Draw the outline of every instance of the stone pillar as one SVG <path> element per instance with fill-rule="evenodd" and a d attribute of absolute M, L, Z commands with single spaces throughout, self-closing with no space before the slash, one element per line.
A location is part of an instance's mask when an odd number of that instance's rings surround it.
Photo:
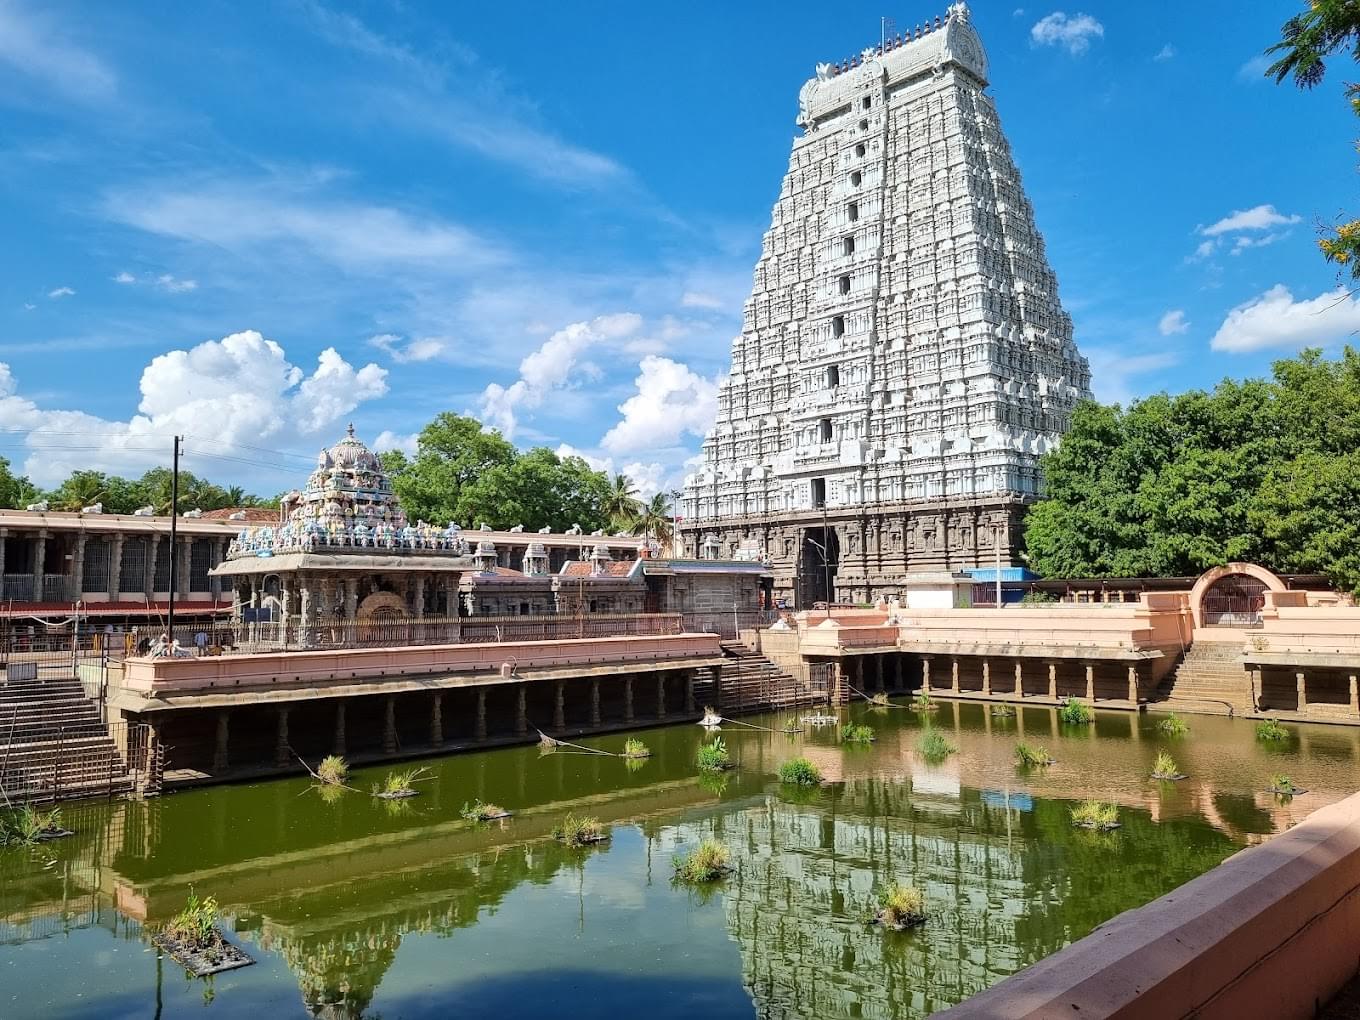
<path fill-rule="evenodd" d="M 666 715 L 666 671 L 659 671 L 657 674 L 657 719 L 664 719 Z"/>
<path fill-rule="evenodd" d="M 288 717 L 290 710 L 286 707 L 277 707 L 276 712 L 276 729 L 275 766 L 281 769 L 287 767 L 290 759 Z"/>
<path fill-rule="evenodd" d="M 893 689 L 898 692 L 902 691 L 904 686 L 904 680 L 903 657 L 902 653 L 896 653 L 893 658 L 894 669 L 893 682 Z"/>
<path fill-rule="evenodd" d="M 1023 699 L 1023 681 L 1022 664 L 1021 660 L 1017 658 L 1014 665 L 1014 685 L 1013 694 L 1016 699 Z"/>
<path fill-rule="evenodd" d="M 414 616 L 418 619 L 423 617 L 425 613 L 425 586 L 426 580 L 424 575 L 416 575 L 414 579 L 413 604 L 413 610 Z"/>
<path fill-rule="evenodd" d="M 986 696 L 991 694 L 990 662 L 988 658 L 984 658 L 982 664 L 982 694 Z"/>
<path fill-rule="evenodd" d="M 0 578 L 3 578 L 6 569 L 5 562 L 5 547 L 8 536 L 8 529 L 4 528 L 0 528 Z M 83 538 L 83 532 L 81 537 Z"/>
<path fill-rule="evenodd" d="M 432 745 L 438 747 L 444 743 L 442 720 L 442 693 L 435 693 L 433 697 L 430 740 Z"/>
<path fill-rule="evenodd" d="M 210 566 L 214 567 L 224 562 L 228 541 L 224 538 L 219 538 L 213 542 L 213 551 L 210 557 Z M 222 591 L 222 577 L 210 577 L 209 582 L 210 593 L 215 601 L 221 598 Z"/>
<path fill-rule="evenodd" d="M 181 598 L 187 598 L 191 590 L 191 568 L 192 550 L 194 541 L 193 537 L 186 537 L 181 540 L 182 548 L 178 554 L 177 565 L 179 577 L 177 590 Z"/>
<path fill-rule="evenodd" d="M 357 614 L 359 580 L 355 578 L 346 578 L 344 582 L 344 618 L 349 621 L 353 621 Z"/>
<path fill-rule="evenodd" d="M 218 774 L 225 773 L 229 768 L 230 764 L 229 753 L 229 711 L 225 709 L 220 709 L 217 714 L 214 756 L 213 761 L 213 773 Z"/>
<path fill-rule="evenodd" d="M 73 555 L 72 570 L 72 599 L 82 599 L 84 590 L 84 563 L 87 535 L 83 530 L 77 536 Z M 3 550 L 0 548 L 0 575 L 3 575 Z M 0 545 L 3 545 L 3 538 L 0 538 Z"/>
<path fill-rule="evenodd" d="M 342 755 L 346 753 L 346 701 L 337 699 L 335 717 L 335 724 L 333 744 L 333 754 Z"/>
<path fill-rule="evenodd" d="M 685 673 L 685 711 L 687 715 L 693 715 L 697 711 L 694 696 L 694 678 L 692 670 Z"/>
<path fill-rule="evenodd" d="M 1093 704 L 1095 703 L 1094 682 L 1094 669 L 1093 664 L 1087 663 L 1085 667 L 1086 693 L 1086 699 Z"/>
<path fill-rule="evenodd" d="M 1262 671 L 1258 666 L 1250 670 L 1250 674 L 1252 705 L 1254 710 L 1259 710 L 1261 704 L 1262 686 Z"/>
<path fill-rule="evenodd" d="M 931 693 L 930 670 L 930 661 L 929 657 L 922 657 L 922 690 L 927 696 Z"/>
<path fill-rule="evenodd" d="M 516 735 L 523 736 L 527 734 L 527 691 L 522 681 L 517 686 L 516 721 Z"/>
<path fill-rule="evenodd" d="M 1358 679 L 1357 674 L 1349 674 L 1349 704 L 1350 710 L 1353 715 L 1360 714 L 1360 691 L 1358 691 Z"/>
<path fill-rule="evenodd" d="M 591 679 L 590 704 L 590 722 L 592 726 L 599 726 L 601 721 L 600 710 L 600 685 L 598 676 Z"/>
<path fill-rule="evenodd" d="M 1306 675 L 1302 670 L 1296 673 L 1297 710 L 1304 713 L 1307 709 Z"/>
<path fill-rule="evenodd" d="M 486 693 L 485 688 L 478 688 L 476 696 L 475 730 L 475 739 L 484 740 L 487 735 L 486 708 Z"/>
<path fill-rule="evenodd" d="M 387 695 L 384 700 L 383 752 L 387 754 L 394 754 L 397 750 L 397 734 L 395 716 L 395 695 Z"/>
<path fill-rule="evenodd" d="M 624 677 L 624 716 L 625 722 L 630 723 L 634 722 L 633 680 L 633 676 L 630 674 Z M 692 697 L 692 687 L 691 692 Z"/>
<path fill-rule="evenodd" d="M 314 644 L 317 613 L 317 594 L 315 589 L 316 581 L 306 576 L 299 576 L 300 596 L 300 640 L 304 648 Z"/>
<path fill-rule="evenodd" d="M 34 560 L 31 601 L 41 602 L 43 598 L 45 565 L 47 530 L 40 530 L 34 541 Z"/>
<path fill-rule="evenodd" d="M 957 659 L 951 659 L 951 692 L 958 693 L 960 689 L 959 682 L 959 664 Z"/>
<path fill-rule="evenodd" d="M 559 679 L 555 685 L 555 695 L 553 725 L 556 730 L 560 731 L 565 729 L 565 713 L 564 709 L 565 691 L 565 681 Z"/>
<path fill-rule="evenodd" d="M 1048 667 L 1048 698 L 1055 701 L 1057 700 L 1057 693 L 1056 674 L 1057 670 L 1056 663 L 1049 662 Z"/>
<path fill-rule="evenodd" d="M 161 538 L 160 533 L 155 533 L 150 536 L 148 558 L 145 577 L 145 594 L 148 601 L 154 599 L 157 569 L 157 560 Z M 82 563 L 82 584 L 83 582 L 83 561 Z"/>
<path fill-rule="evenodd" d="M 1137 705 L 1139 698 L 1138 672 L 1136 665 L 1132 664 L 1128 666 L 1128 699 L 1132 704 Z"/>
<path fill-rule="evenodd" d="M 121 567 L 124 538 L 123 534 L 117 533 L 110 542 L 109 561 L 108 595 L 111 602 L 117 602 L 121 591 Z"/>
<path fill-rule="evenodd" d="M 886 690 L 884 674 L 884 662 L 882 654 L 875 657 L 875 674 L 876 692 L 882 692 Z"/>

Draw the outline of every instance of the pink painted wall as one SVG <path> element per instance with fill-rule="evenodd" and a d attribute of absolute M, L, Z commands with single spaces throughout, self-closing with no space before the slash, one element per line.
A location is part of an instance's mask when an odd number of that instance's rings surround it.
<path fill-rule="evenodd" d="M 433 673 L 498 672 L 504 663 L 513 663 L 520 669 L 615 664 L 689 659 L 722 655 L 717 635 L 686 634 L 682 635 L 604 638 L 492 644 L 466 644 L 303 652 L 283 652 L 180 659 L 156 658 L 132 658 L 125 661 L 123 688 L 150 694 L 228 687 L 256 687 L 279 683 L 295 683 L 427 675 Z"/>
<path fill-rule="evenodd" d="M 1313 813 L 1293 829 L 1233 856 L 1213 870 L 1148 905 L 1117 916 L 1085 938 L 939 1016 L 959 1020 L 1036 1020 L 1059 1017 L 1153 1020 L 1194 1016 L 1197 1020 L 1310 1019 L 1358 971 L 1360 936 L 1360 793 Z"/>
<path fill-rule="evenodd" d="M 1269 603 L 1262 613 L 1263 627 L 1246 632 L 1246 640 L 1252 648 L 1273 653 L 1314 653 L 1360 655 L 1360 607 L 1334 605 L 1330 606 L 1312 605 L 1271 607 Z"/>

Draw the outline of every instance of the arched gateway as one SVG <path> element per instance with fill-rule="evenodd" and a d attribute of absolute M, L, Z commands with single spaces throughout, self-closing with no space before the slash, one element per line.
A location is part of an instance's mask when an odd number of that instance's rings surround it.
<path fill-rule="evenodd" d="M 1261 626 L 1266 591 L 1285 591 L 1288 587 L 1281 578 L 1264 567 L 1249 563 L 1235 562 L 1211 569 L 1200 576 L 1191 591 L 1190 602 L 1195 627 L 1211 627 L 1218 626 L 1240 628 Z"/>

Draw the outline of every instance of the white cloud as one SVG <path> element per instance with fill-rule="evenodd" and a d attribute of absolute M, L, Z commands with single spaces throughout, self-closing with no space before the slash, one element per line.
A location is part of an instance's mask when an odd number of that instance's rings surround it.
<path fill-rule="evenodd" d="M 55 20 L 26 11 L 17 4 L 0 1 L 0 65 L 6 65 L 64 96 L 84 102 L 97 102 L 111 99 L 116 90 L 116 76 L 105 64 L 92 54 L 62 39 Z"/>
<path fill-rule="evenodd" d="M 1213 240 L 1206 240 L 1199 243 L 1196 248 L 1193 258 L 1198 259 L 1204 259 L 1210 256 L 1216 250 L 1216 242 Z"/>
<path fill-rule="evenodd" d="M 1131 354 L 1120 348 L 1087 347 L 1083 349 L 1091 368 L 1091 375 L 1096 397 L 1101 401 L 1126 405 L 1136 398 L 1134 378 L 1158 372 L 1173 366 L 1179 362 L 1179 354 L 1169 351 Z M 1139 385 L 1138 390 L 1147 388 Z"/>
<path fill-rule="evenodd" d="M 393 334 L 379 334 L 369 338 L 369 344 L 382 350 L 399 363 L 417 363 L 431 360 L 443 354 L 447 346 L 445 339 L 434 337 L 425 337 L 408 340 L 401 336 Z"/>
<path fill-rule="evenodd" d="M 618 470 L 633 481 L 640 498 L 647 499 L 661 491 L 669 491 L 680 486 L 682 482 L 682 472 L 659 462 L 631 461 L 623 464 Z M 615 458 L 608 456 L 599 456 L 564 443 L 556 448 L 555 452 L 560 459 L 572 456 L 578 457 L 585 461 L 593 470 L 603 472 L 612 476 L 615 472 Z"/>
<path fill-rule="evenodd" d="M 682 307 L 721 310 L 724 306 L 722 299 L 707 293 L 695 291 L 686 291 L 683 295 L 681 301 Z"/>
<path fill-rule="evenodd" d="M 1300 220 L 1299 215 L 1286 215 L 1281 213 L 1271 204 L 1263 204 L 1244 210 L 1237 210 L 1207 227 L 1202 227 L 1199 232 L 1204 236 L 1211 237 L 1233 232 L 1268 229 L 1276 226 L 1297 224 Z"/>
<path fill-rule="evenodd" d="M 68 286 L 61 286 L 48 292 L 47 297 L 53 300 L 75 295 L 76 291 Z"/>
<path fill-rule="evenodd" d="M 1176 49 L 1172 44 L 1167 43 L 1154 55 L 1153 60 L 1157 62 L 1165 62 L 1174 58 L 1178 54 Z"/>
<path fill-rule="evenodd" d="M 1070 16 L 1060 10 L 1046 16 L 1032 26 L 1031 37 L 1034 43 L 1040 45 L 1054 45 L 1064 48 L 1072 55 L 1083 55 L 1089 48 L 1092 40 L 1104 37 L 1104 26 L 1090 14 L 1078 13 Z"/>
<path fill-rule="evenodd" d="M 1287 232 L 1277 232 L 1258 237 L 1239 235 L 1234 239 L 1231 254 L 1236 255 L 1247 249 L 1269 246 L 1287 236 Z"/>
<path fill-rule="evenodd" d="M 637 392 L 618 407 L 623 418 L 602 437 L 601 446 L 613 453 L 631 453 L 675 446 L 686 432 L 699 437 L 712 425 L 717 409 L 717 383 L 693 372 L 685 365 L 670 359 L 652 355 L 644 358 L 639 365 L 640 374 L 635 381 Z"/>
<path fill-rule="evenodd" d="M 136 283 L 136 277 L 132 274 L 126 271 L 120 271 L 116 276 L 112 278 L 113 282 L 123 285 L 132 285 Z"/>
<path fill-rule="evenodd" d="M 25 310 L 29 310 L 30 311 L 36 309 L 37 306 L 35 304 L 26 302 L 23 306 Z"/>
<path fill-rule="evenodd" d="M 622 340 L 631 336 L 641 327 L 642 318 L 634 313 L 618 313 L 571 324 L 553 334 L 537 349 L 522 359 L 519 368 L 520 378 L 508 387 L 495 383 L 489 384 L 482 393 L 480 416 L 484 423 L 499 429 L 507 437 L 513 436 L 519 424 L 518 416 L 521 409 L 536 409 L 552 391 L 572 387 L 583 373 L 595 375 L 599 370 L 578 365 L 581 355 L 598 344 Z"/>
<path fill-rule="evenodd" d="M 1264 76 L 1267 69 L 1275 59 L 1263 53 L 1253 57 L 1240 66 L 1237 73 L 1237 77 L 1239 81 L 1250 84 L 1257 84 L 1269 80 Z"/>
<path fill-rule="evenodd" d="M 179 279 L 169 274 L 162 274 L 155 279 L 156 286 L 170 293 L 182 293 L 195 290 L 198 286 L 197 281 L 192 279 Z"/>
<path fill-rule="evenodd" d="M 1180 309 L 1167 311 L 1160 319 L 1158 325 L 1159 332 L 1164 336 L 1187 333 L 1190 324 L 1186 319 L 1185 312 Z"/>
<path fill-rule="evenodd" d="M 0 362 L 0 427 L 29 430 L 24 440 L 32 452 L 23 468 L 38 484 L 53 484 L 75 469 L 97 464 L 106 471 L 134 471 L 163 463 L 173 434 L 185 434 L 188 454 L 229 455 L 260 461 L 260 452 L 249 448 L 273 440 L 289 443 L 332 426 L 361 403 L 387 393 L 385 371 L 372 363 L 356 370 L 333 349 L 323 350 L 311 375 L 288 361 L 281 345 L 248 330 L 155 357 L 142 371 L 138 412 L 126 421 L 110 421 L 75 410 L 48 410 L 20 394 L 9 367 Z"/>
<path fill-rule="evenodd" d="M 370 448 L 379 453 L 391 450 L 398 450 L 410 456 L 414 456 L 418 451 L 419 432 L 403 435 L 384 429 L 374 440 Z"/>
<path fill-rule="evenodd" d="M 1232 309 L 1211 340 L 1211 349 L 1237 353 L 1252 352 L 1272 348 L 1297 349 L 1338 344 L 1360 329 L 1360 301 L 1343 287 L 1314 298 L 1296 301 L 1286 285 L 1278 284 L 1262 294 Z"/>

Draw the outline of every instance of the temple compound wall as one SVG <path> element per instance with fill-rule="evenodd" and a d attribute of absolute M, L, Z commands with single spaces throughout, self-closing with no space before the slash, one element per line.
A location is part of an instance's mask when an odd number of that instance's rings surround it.
<path fill-rule="evenodd" d="M 1073 343 L 1071 320 L 1059 302 L 1056 281 L 987 86 L 987 59 L 965 3 L 955 3 L 945 18 L 839 64 L 821 64 L 800 92 L 797 136 L 762 250 L 701 466 L 685 482 L 681 528 L 684 556 L 752 556 L 775 567 L 775 596 L 803 608 L 819 600 L 866 601 L 891 593 L 906 570 L 961 569 L 1015 564 L 1023 509 L 1042 492 L 1038 460 L 1067 431 L 1074 404 L 1090 395 L 1090 368 Z"/>

